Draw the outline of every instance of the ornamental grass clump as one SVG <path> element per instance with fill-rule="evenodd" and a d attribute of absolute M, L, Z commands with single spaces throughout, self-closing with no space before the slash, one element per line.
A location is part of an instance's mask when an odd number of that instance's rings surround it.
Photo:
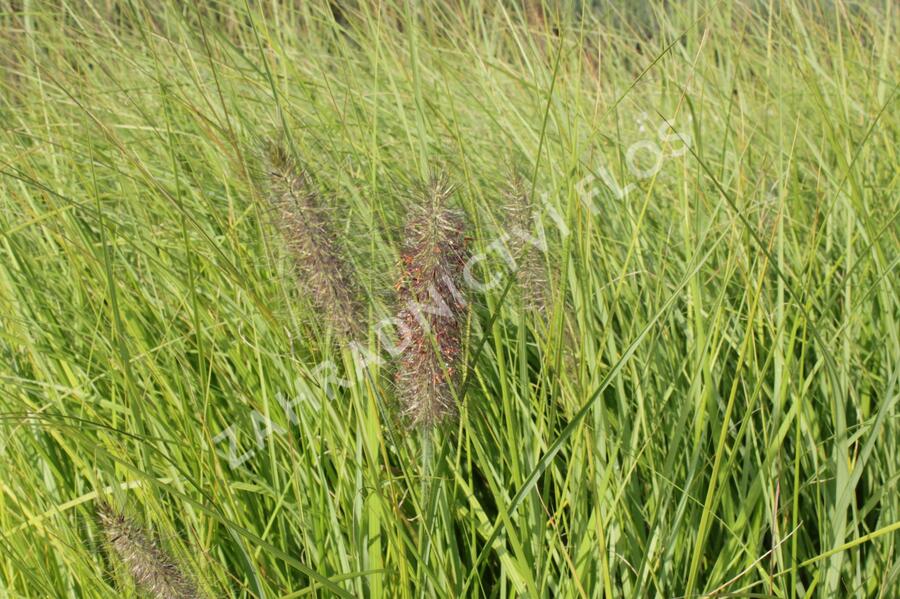
<path fill-rule="evenodd" d="M 284 147 L 270 142 L 267 149 L 268 189 L 275 216 L 275 221 L 291 253 L 297 272 L 299 285 L 327 324 L 344 337 L 353 336 L 362 321 L 358 289 L 349 264 L 346 260 L 331 221 L 329 211 L 308 172 L 303 169 Z"/>
<path fill-rule="evenodd" d="M 466 305 L 461 284 L 467 256 L 464 222 L 460 213 L 447 207 L 454 190 L 445 176 L 435 176 L 429 181 L 412 207 L 405 227 L 401 277 L 397 285 L 403 340 L 396 377 L 396 381 L 404 413 L 415 428 L 430 428 L 452 419 L 458 414 L 456 387 L 461 371 L 462 335 Z"/>
<path fill-rule="evenodd" d="M 137 588 L 153 599 L 200 599 L 206 597 L 199 590 L 195 583 L 138 523 L 120 513 L 107 504 L 102 504 L 99 509 L 99 518 L 108 551 L 123 563 Z"/>

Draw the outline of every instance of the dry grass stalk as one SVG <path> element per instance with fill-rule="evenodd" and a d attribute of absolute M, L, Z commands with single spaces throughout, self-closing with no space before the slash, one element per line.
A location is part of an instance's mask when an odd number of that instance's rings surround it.
<path fill-rule="evenodd" d="M 402 262 L 402 275 L 397 287 L 401 310 L 399 317 L 403 324 L 403 347 L 396 379 L 405 414 L 414 426 L 425 428 L 436 426 L 455 417 L 458 412 L 455 396 L 455 386 L 459 377 L 465 302 L 460 288 L 467 255 L 462 216 L 446 206 L 454 190 L 442 175 L 430 179 L 421 199 L 421 203 L 413 208 L 406 226 Z"/>

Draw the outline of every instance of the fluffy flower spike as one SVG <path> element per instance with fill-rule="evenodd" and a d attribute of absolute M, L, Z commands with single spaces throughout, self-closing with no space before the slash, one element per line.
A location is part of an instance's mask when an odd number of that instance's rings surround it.
<path fill-rule="evenodd" d="M 526 182 L 517 172 L 512 177 L 505 191 L 505 204 L 507 233 L 508 237 L 507 243 L 516 269 L 516 277 L 524 306 L 527 310 L 542 311 L 547 308 L 547 290 L 548 282 L 541 252 L 546 250 L 546 241 L 542 231 L 535 234 L 535 207 Z"/>
<path fill-rule="evenodd" d="M 205 597 L 198 589 L 194 582 L 182 571 L 176 563 L 147 533 L 139 524 L 118 512 L 108 505 L 104 504 L 99 507 L 99 518 L 109 552 L 117 557 L 126 567 L 136 586 L 153 599 L 200 599 Z"/>
<path fill-rule="evenodd" d="M 326 208 L 319 193 L 307 172 L 301 169 L 285 148 L 271 142 L 267 149 L 268 182 L 271 202 L 275 211 L 275 220 L 293 257 L 298 276 L 299 285 L 328 324 L 343 336 L 352 336 L 361 322 L 358 290 L 351 269 L 340 248 Z"/>
<path fill-rule="evenodd" d="M 461 370 L 462 334 L 465 312 L 462 278 L 467 255 L 462 215 L 446 206 L 454 190 L 445 176 L 433 176 L 420 194 L 417 205 L 412 207 L 405 229 L 402 256 L 402 274 L 397 286 L 401 312 L 398 317 L 402 324 L 403 341 L 396 378 L 400 398 L 406 415 L 415 427 L 430 428 L 453 418 L 459 413 L 455 398 L 455 389 Z"/>

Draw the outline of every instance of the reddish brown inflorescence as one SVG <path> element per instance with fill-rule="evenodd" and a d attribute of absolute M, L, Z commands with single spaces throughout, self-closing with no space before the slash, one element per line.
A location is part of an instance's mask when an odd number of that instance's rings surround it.
<path fill-rule="evenodd" d="M 396 379 L 405 414 L 416 427 L 432 427 L 455 417 L 458 412 L 455 394 L 460 371 L 465 304 L 461 283 L 467 255 L 463 219 L 459 213 L 446 206 L 454 190 L 445 177 L 439 176 L 430 180 L 418 205 L 413 207 L 405 229 L 405 238 L 402 256 L 402 274 L 397 286 L 403 339 Z"/>

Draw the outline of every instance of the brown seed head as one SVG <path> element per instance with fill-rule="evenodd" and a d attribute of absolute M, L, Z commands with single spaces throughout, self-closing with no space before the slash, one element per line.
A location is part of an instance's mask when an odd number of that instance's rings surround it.
<path fill-rule="evenodd" d="M 464 223 L 459 213 L 446 206 L 454 189 L 442 175 L 431 179 L 422 193 L 419 204 L 412 209 L 406 225 L 401 267 L 402 274 L 397 286 L 401 312 L 398 317 L 403 324 L 403 342 L 396 379 L 405 414 L 415 427 L 431 427 L 453 418 L 458 412 L 454 391 L 460 372 L 465 301 L 461 292 L 463 271 L 468 254 L 464 237 Z"/>
<path fill-rule="evenodd" d="M 125 566 L 138 588 L 154 599 L 200 599 L 205 597 L 190 578 L 179 567 L 174 561 L 144 530 L 139 524 L 116 511 L 106 503 L 99 507 L 99 518 L 105 537 L 106 544 L 110 553 L 115 555 Z"/>
<path fill-rule="evenodd" d="M 516 277 L 525 308 L 534 311 L 545 310 L 547 303 L 547 284 L 546 271 L 540 251 L 546 248 L 546 240 L 541 232 L 535 232 L 535 206 L 526 183 L 519 174 L 514 174 L 505 192 L 505 209 L 507 217 L 506 223 L 508 238 L 507 243 L 516 268 Z"/>
<path fill-rule="evenodd" d="M 345 259 L 324 203 L 307 172 L 300 168 L 284 147 L 271 143 L 267 149 L 269 193 L 275 214 L 275 221 L 293 257 L 298 276 L 298 283 L 329 325 L 344 336 L 352 336 L 362 323 L 359 293 L 350 265 Z"/>

